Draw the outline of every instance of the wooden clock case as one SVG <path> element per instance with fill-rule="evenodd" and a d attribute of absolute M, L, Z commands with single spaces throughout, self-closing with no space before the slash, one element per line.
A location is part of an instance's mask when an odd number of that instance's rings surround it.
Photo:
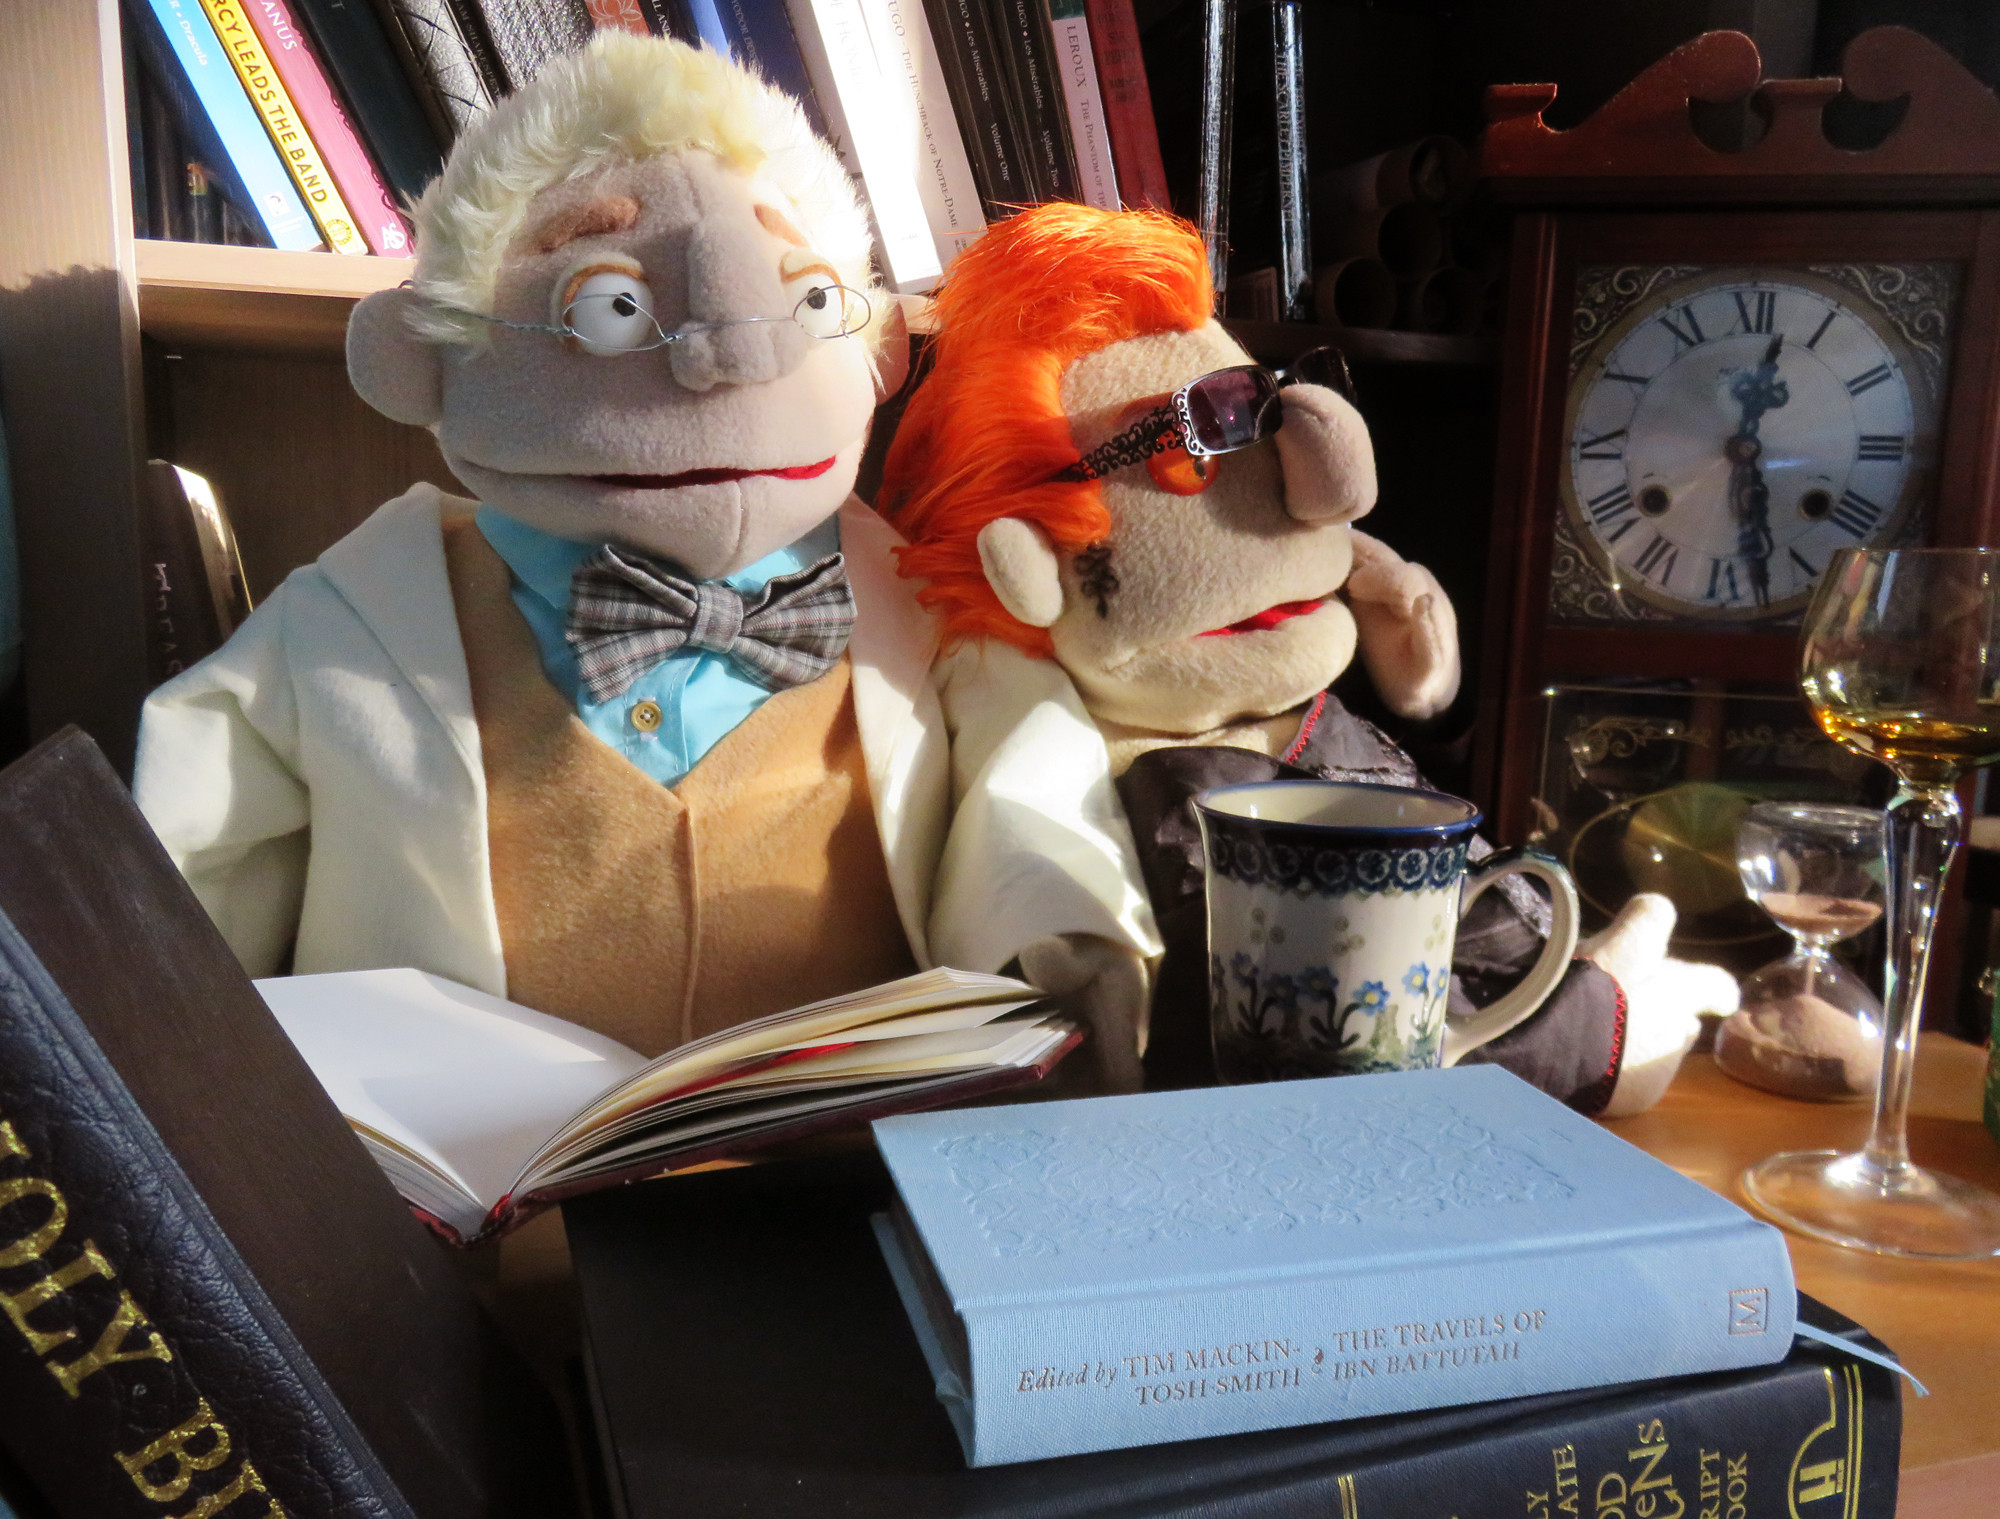
<path fill-rule="evenodd" d="M 1479 671 L 1473 786 L 1501 840 L 1519 841 L 1531 834 L 1542 763 L 1544 692 L 1560 683 L 1641 679 L 1692 681 L 1704 689 L 1789 688 L 1797 676 L 1797 628 L 1699 628 L 1635 621 L 1614 626 L 1563 626 L 1550 618 L 1552 560 L 1567 439 L 1564 428 L 1579 270 L 1606 265 L 1791 266 L 1939 261 L 1957 266 L 1957 290 L 1923 541 L 1942 546 L 2000 542 L 2000 100 L 1942 50 L 1911 30 L 1884 26 L 1857 37 L 1844 53 L 1841 78 L 1763 80 L 1756 45 L 1740 32 L 1708 32 L 1667 55 L 1580 125 L 1558 132 L 1541 120 L 1557 89 L 1544 83 L 1490 87 L 1481 169 L 1494 201 L 1515 211 L 1502 352 L 1497 483 Z M 1833 103 L 1901 118 L 1874 147 L 1856 151 L 1828 140 L 1824 114 Z M 1763 134 L 1739 152 L 1719 151 L 1696 132 L 1696 114 L 1744 104 Z M 1949 952 L 1933 984 L 1949 985 Z"/>

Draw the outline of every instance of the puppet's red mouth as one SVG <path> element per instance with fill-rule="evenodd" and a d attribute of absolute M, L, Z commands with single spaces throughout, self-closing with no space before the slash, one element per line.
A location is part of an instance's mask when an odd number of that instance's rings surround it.
<path fill-rule="evenodd" d="M 1322 606 L 1327 598 L 1321 597 L 1277 604 L 1228 626 L 1207 631 L 1196 636 L 1213 637 L 1269 630 L 1292 618 L 1309 614 Z"/>
<path fill-rule="evenodd" d="M 622 488 L 665 489 L 720 483 L 761 476 L 792 480 L 812 479 L 821 476 L 834 466 L 837 456 L 831 456 L 816 463 L 767 469 L 703 468 L 667 475 L 623 474 L 602 474 L 589 477 L 593 482 Z"/>

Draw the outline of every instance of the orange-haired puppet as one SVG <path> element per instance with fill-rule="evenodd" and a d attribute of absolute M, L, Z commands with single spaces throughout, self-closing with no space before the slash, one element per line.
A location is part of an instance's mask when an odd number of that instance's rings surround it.
<path fill-rule="evenodd" d="M 1460 680 L 1455 616 L 1435 578 L 1349 525 L 1376 505 L 1375 465 L 1364 421 L 1337 387 L 1345 367 L 1308 361 L 1280 383 L 1214 321 L 1206 255 L 1195 230 L 1170 216 L 1049 204 L 999 224 L 958 260 L 938 292 L 932 371 L 910 399 L 886 464 L 880 507 L 910 542 L 898 556 L 945 635 L 938 682 L 952 739 L 956 815 L 933 901 L 932 948 L 949 963 L 982 964 L 999 947 L 980 942 L 985 921 L 1039 921 L 1044 934 L 1026 971 L 1052 990 L 1095 977 L 1100 1066 L 1115 1085 L 1136 1085 L 1141 1067 L 1155 1085 L 1204 1080 L 1209 1068 L 1201 859 L 1190 799 L 1211 786 L 1293 775 L 1425 784 L 1410 758 L 1329 691 L 1358 653 L 1382 701 L 1402 719 L 1431 718 L 1451 704 Z M 1697 1011 L 1734 1009 L 1734 983 L 1722 972 L 1665 959 L 1672 907 L 1656 898 L 1628 909 L 1530 1020 L 1477 1051 L 1589 1111 L 1637 1110 L 1661 1091 L 1697 1029 Z M 1461 929 L 1451 997 L 1461 1011 L 1498 993 L 1538 956 L 1547 911 L 1515 877 L 1480 898 Z M 1158 970 L 1150 995 L 1104 969 L 1123 957 Z M 972 860 L 1019 862 L 1011 879 L 974 874 Z"/>

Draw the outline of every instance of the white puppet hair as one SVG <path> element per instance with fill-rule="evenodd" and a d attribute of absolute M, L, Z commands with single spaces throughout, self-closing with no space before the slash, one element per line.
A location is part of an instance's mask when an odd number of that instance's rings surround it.
<path fill-rule="evenodd" d="M 456 141 L 444 170 L 412 208 L 417 230 L 416 290 L 432 302 L 473 312 L 489 312 L 501 265 L 538 192 L 614 163 L 691 150 L 708 151 L 733 169 L 766 176 L 793 201 L 803 221 L 802 232 L 848 286 L 868 295 L 878 324 L 889 306 L 870 268 L 871 233 L 852 184 L 832 149 L 814 135 L 797 103 L 725 57 L 675 41 L 606 30 L 580 51 L 550 61 L 534 80 L 475 120 Z M 479 341 L 485 325 L 421 304 L 412 315 L 423 335 L 437 341 Z"/>

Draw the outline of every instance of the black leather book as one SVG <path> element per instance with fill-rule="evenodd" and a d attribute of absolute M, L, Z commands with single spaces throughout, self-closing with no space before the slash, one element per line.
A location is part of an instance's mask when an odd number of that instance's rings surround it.
<path fill-rule="evenodd" d="M 349 107 L 349 111 L 391 189 L 403 200 L 414 200 L 442 167 L 440 144 L 412 86 L 399 64 L 396 49 L 366 0 L 295 0 L 294 14 L 302 17 Z"/>
<path fill-rule="evenodd" d="M 446 123 L 448 136 L 454 137 L 508 89 L 487 42 L 474 26 L 468 30 L 459 11 L 446 0 L 374 0 L 383 26 L 399 35 L 431 104 Z"/>
<path fill-rule="evenodd" d="M 0 1300 L 0 1442 L 63 1519 L 263 1515 L 445 1519 L 563 1515 L 574 1509 L 554 1402 L 498 1342 L 444 1251 L 413 1219 L 299 1059 L 91 740 L 71 728 L 0 774 Z"/>
<path fill-rule="evenodd" d="M 1012 99 L 1024 132 L 1032 197 L 1037 201 L 1081 199 L 1062 82 L 1056 73 L 1055 48 L 1046 0 L 991 0 L 996 33 L 1004 40 L 1003 51 Z"/>
<path fill-rule="evenodd" d="M 975 1469 L 966 1467 L 868 1223 L 893 1192 L 873 1153 L 678 1177 L 566 1203 L 565 1221 L 582 1297 L 593 1398 L 611 1487 L 625 1519 L 951 1515 L 958 1519 L 1137 1519 L 1137 1515 L 1208 1519 L 1557 1519 L 1561 1516 L 1799 1515 L 1801 1519 L 1892 1519 L 1896 1497 L 1901 1402 L 1891 1373 L 1797 1342 L 1787 1361 L 1748 1371 Z M 1803 1298 L 1802 1316 L 1874 1347 L 1860 1327 Z"/>
<path fill-rule="evenodd" d="M 534 78 L 548 60 L 584 46 L 595 30 L 583 0 L 473 0 L 511 89 L 518 89 Z"/>
<path fill-rule="evenodd" d="M 1025 130 L 1012 97 L 1007 67 L 985 0 L 923 0 L 955 116 L 988 220 L 1004 219 L 1035 199 L 1028 167 Z"/>

